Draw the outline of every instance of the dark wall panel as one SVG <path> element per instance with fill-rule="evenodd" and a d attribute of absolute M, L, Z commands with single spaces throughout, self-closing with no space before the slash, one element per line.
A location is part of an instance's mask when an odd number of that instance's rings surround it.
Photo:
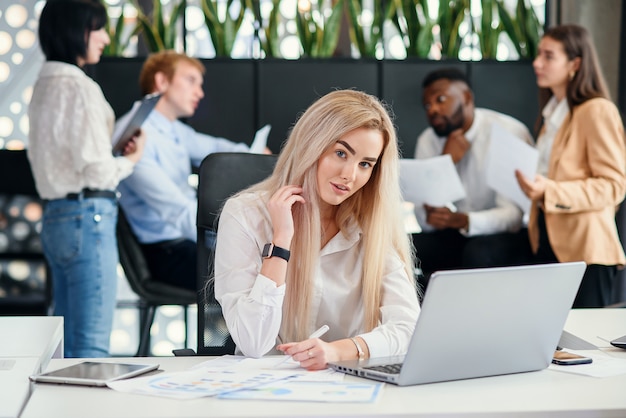
<path fill-rule="evenodd" d="M 333 59 L 329 60 L 317 59 L 315 60 L 267 60 L 259 61 L 258 83 L 258 117 L 259 127 L 267 123 L 272 124 L 272 130 L 267 144 L 273 152 L 278 152 L 282 144 L 287 138 L 289 129 L 293 126 L 298 115 L 305 111 L 316 99 L 333 90 L 340 89 L 354 88 L 378 96 L 378 61 L 342 60 Z"/>
<path fill-rule="evenodd" d="M 381 61 L 382 90 L 382 98 L 392 109 L 394 114 L 403 158 L 413 158 L 417 137 L 428 125 L 422 103 L 422 81 L 427 74 L 436 69 L 453 67 L 467 73 L 467 64 L 457 61 L 441 61 L 419 60 L 391 61 Z"/>
<path fill-rule="evenodd" d="M 470 76 L 475 94 L 475 106 L 489 108 L 513 116 L 525 124 L 533 134 L 534 124 L 538 114 L 538 90 L 536 86 L 536 78 L 530 61 L 509 61 L 503 62 L 484 60 L 485 61 L 472 62 L 470 68 Z"/>
<path fill-rule="evenodd" d="M 229 139 L 236 142 L 244 142 L 248 144 L 252 142 L 256 128 L 255 123 L 255 85 L 254 80 L 255 62 L 251 60 L 225 60 L 216 59 L 202 61 L 206 69 L 203 86 L 205 95 L 201 101 L 193 117 L 188 119 L 188 123 L 198 131 Z"/>
<path fill-rule="evenodd" d="M 535 79 L 530 62 L 502 62 L 488 61 L 472 62 L 419 60 L 387 61 L 341 59 L 255 60 L 212 59 L 203 61 L 206 68 L 204 84 L 205 97 L 200 103 L 195 115 L 186 121 L 198 131 L 240 142 L 251 143 L 255 130 L 267 123 L 273 125 L 267 145 L 275 152 L 279 151 L 296 119 L 314 100 L 335 89 L 353 88 L 380 96 L 394 112 L 402 156 L 413 157 L 417 137 L 427 126 L 422 100 L 421 82 L 429 72 L 441 67 L 455 67 L 469 74 L 473 84 L 477 106 L 490 108 L 517 117 L 531 129 L 538 112 Z M 143 58 L 106 58 L 96 66 L 88 69 L 88 73 L 99 83 L 117 116 L 125 113 L 140 96 L 138 78 Z"/>
<path fill-rule="evenodd" d="M 119 117 L 129 111 L 135 101 L 141 98 L 139 83 L 139 75 L 145 58 L 135 58 L 107 57 L 102 59 L 100 63 L 95 66 L 90 66 L 86 71 L 89 75 L 97 81 L 101 87 L 106 98 L 114 110 L 116 117 Z"/>

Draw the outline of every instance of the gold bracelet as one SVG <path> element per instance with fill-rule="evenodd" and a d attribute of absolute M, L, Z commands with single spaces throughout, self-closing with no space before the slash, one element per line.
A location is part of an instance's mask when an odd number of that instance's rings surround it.
<path fill-rule="evenodd" d="M 364 360 L 365 356 L 365 354 L 360 344 L 356 338 L 352 337 L 351 340 L 355 345 L 358 353 L 358 359 L 359 361 Z"/>

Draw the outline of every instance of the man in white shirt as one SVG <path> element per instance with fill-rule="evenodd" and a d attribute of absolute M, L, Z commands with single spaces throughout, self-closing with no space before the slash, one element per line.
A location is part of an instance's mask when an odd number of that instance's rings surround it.
<path fill-rule="evenodd" d="M 216 138 L 198 132 L 178 119 L 192 116 L 204 94 L 203 87 L 204 65 L 198 60 L 173 51 L 162 51 L 149 56 L 142 68 L 139 81 L 142 94 L 161 93 L 161 98 L 142 126 L 146 136 L 145 151 L 134 172 L 121 183 L 118 189 L 121 193 L 120 203 L 134 232 L 140 243 L 150 270 L 155 280 L 196 291 L 196 224 L 197 202 L 196 190 L 187 183 L 193 166 L 198 166 L 208 154 L 218 152 L 249 152 L 249 147 L 243 143 L 235 143 L 223 138 Z M 117 124 L 126 124 L 129 113 L 118 120 Z"/>
<path fill-rule="evenodd" d="M 492 126 L 499 125 L 523 141 L 532 144 L 532 136 L 522 123 L 511 117 L 491 110 L 475 107 L 470 83 L 465 74 L 455 69 L 447 68 L 434 71 L 427 75 L 423 81 L 423 103 L 430 126 L 418 138 L 414 158 L 423 159 L 450 153 L 466 193 L 466 198 L 442 207 L 425 206 L 418 209 L 418 218 L 424 232 L 412 235 L 426 283 L 431 273 L 438 270 L 517 264 L 517 260 L 523 261 L 530 250 L 525 231 L 521 231 L 523 211 L 511 201 L 498 194 L 487 185 L 486 168 L 486 158 L 490 140 Z"/>

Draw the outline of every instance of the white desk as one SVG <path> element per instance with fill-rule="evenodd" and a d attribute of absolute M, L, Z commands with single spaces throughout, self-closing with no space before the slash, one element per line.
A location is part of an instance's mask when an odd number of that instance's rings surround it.
<path fill-rule="evenodd" d="M 31 386 L 28 376 L 46 369 L 51 358 L 61 358 L 63 354 L 63 317 L 0 317 L 0 418 L 17 417 L 31 395 Z"/>
<path fill-rule="evenodd" d="M 37 317 L 33 316 L 26 316 L 22 317 L 0 317 L 0 334 L 1 338 L 0 349 L 0 358 L 36 357 L 41 360 L 41 370 L 45 370 L 50 358 L 63 358 L 63 318 L 50 316 Z"/>
<path fill-rule="evenodd" d="M 620 352 L 604 340 L 611 340 L 626 335 L 626 309 L 579 309 L 575 310 L 571 310 L 564 329 L 574 334 L 601 348 L 611 348 L 608 351 Z M 621 351 L 626 353 L 626 349 Z"/>
<path fill-rule="evenodd" d="M 110 389 L 38 384 L 21 417 L 25 418 L 42 417 L 208 417 L 361 417 L 480 416 L 551 416 L 574 417 L 578 416 L 611 417 L 626 417 L 626 375 L 600 379 L 548 370 L 538 372 L 405 387 L 387 385 L 380 400 L 374 404 L 336 404 L 293 402 L 232 401 L 207 398 L 192 400 L 177 400 L 117 392 Z M 571 313 L 567 326 L 568 330 L 585 339 L 595 336 L 600 326 L 594 320 L 603 320 L 602 331 L 616 336 L 626 334 L 626 310 L 589 310 Z M 123 360 L 139 362 L 159 362 L 162 369 L 169 371 L 182 370 L 207 359 L 202 357 L 135 358 Z M 76 360 L 52 360 L 49 369 L 67 366 Z M 626 359 L 626 350 L 607 348 L 607 352 Z"/>

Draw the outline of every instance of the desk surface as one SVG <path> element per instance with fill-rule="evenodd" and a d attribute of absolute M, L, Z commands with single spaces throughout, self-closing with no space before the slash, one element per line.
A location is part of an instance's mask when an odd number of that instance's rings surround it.
<path fill-rule="evenodd" d="M 36 357 L 41 360 L 41 368 L 45 369 L 50 358 L 61 358 L 63 355 L 63 318 L 59 317 L 45 316 L 41 317 L 29 316 L 23 317 L 0 317 L 0 336 L 2 336 L 2 341 L 0 345 L 0 358 Z"/>
<path fill-rule="evenodd" d="M 193 400 L 176 400 L 142 395 L 121 393 L 110 389 L 38 384 L 22 415 L 23 418 L 42 417 L 170 417 L 174 416 L 195 417 L 290 417 L 295 416 L 318 417 L 416 417 L 437 414 L 441 416 L 500 416 L 513 413 L 517 416 L 587 416 L 626 417 L 626 375 L 603 378 L 595 378 L 550 370 L 535 372 L 406 387 L 386 386 L 380 400 L 373 404 L 333 404 L 327 403 L 240 401 L 205 398 Z M 565 329 L 585 339 L 597 336 L 626 335 L 626 310 L 606 310 L 572 311 Z M 184 370 L 199 362 L 204 361 L 206 357 L 110 359 L 112 361 L 159 362 L 165 371 Z M 608 347 L 608 343 L 603 343 L 604 351 L 626 359 L 626 350 Z M 79 360 L 52 360 L 49 369 L 62 367 Z M 345 377 L 350 380 L 360 380 L 354 377 Z"/>
<path fill-rule="evenodd" d="M 51 358 L 63 356 L 63 317 L 0 317 L 0 417 L 17 417 L 31 394 L 31 385 L 27 377 L 46 369 Z"/>
<path fill-rule="evenodd" d="M 39 359 L 35 357 L 23 357 L 19 358 L 0 358 L 0 418 L 17 417 L 28 400 L 31 393 L 30 391 L 31 387 L 28 377 L 36 371 L 40 363 Z"/>

